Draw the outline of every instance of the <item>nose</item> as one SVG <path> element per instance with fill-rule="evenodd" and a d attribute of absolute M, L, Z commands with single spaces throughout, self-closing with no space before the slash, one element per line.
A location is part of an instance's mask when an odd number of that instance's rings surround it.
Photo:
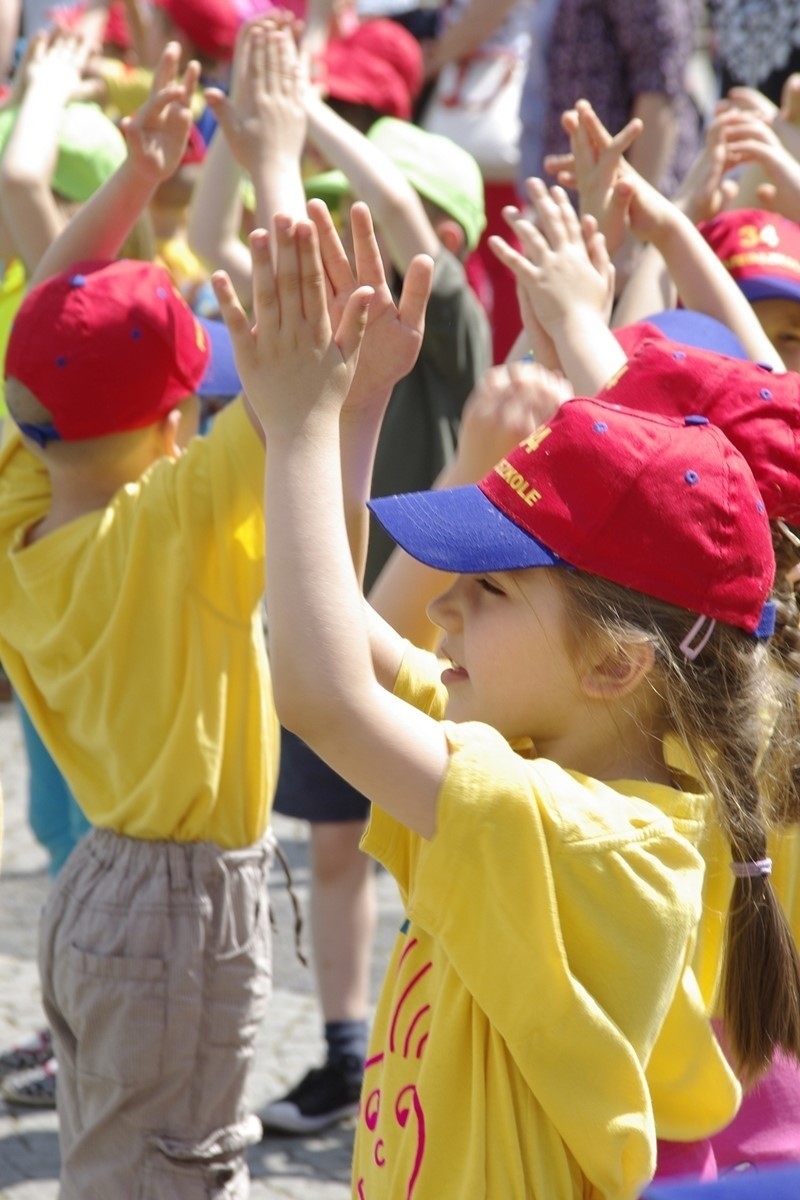
<path fill-rule="evenodd" d="M 446 590 L 430 602 L 427 609 L 427 613 L 430 620 L 444 630 L 452 629 L 458 617 L 458 599 L 461 576 L 458 576 Z"/>

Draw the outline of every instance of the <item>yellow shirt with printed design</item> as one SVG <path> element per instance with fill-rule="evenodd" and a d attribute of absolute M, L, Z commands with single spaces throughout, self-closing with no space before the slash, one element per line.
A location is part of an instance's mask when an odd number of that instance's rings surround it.
<path fill-rule="evenodd" d="M 401 1196 L 422 1200 L 465 1200 L 502 1197 L 530 1200 L 635 1200 L 654 1173 L 656 1137 L 695 1141 L 726 1125 L 738 1107 L 741 1092 L 713 1036 L 691 965 L 702 890 L 703 862 L 696 848 L 703 828 L 708 797 L 645 782 L 602 783 L 542 759 L 525 759 L 487 725 L 445 723 L 451 758 L 438 802 L 436 835 L 428 842 L 375 808 L 362 843 L 398 880 L 408 917 L 395 946 L 380 998 L 366 1066 L 354 1156 L 353 1195 L 359 1200 Z M 435 658 L 409 647 L 395 689 L 402 698 L 441 719 L 446 697 Z"/>
<path fill-rule="evenodd" d="M 13 429 L 0 450 L 0 657 L 17 693 L 91 823 L 138 839 L 209 840 L 229 849 L 253 844 L 265 833 L 277 774 L 279 743 L 260 614 L 264 564 L 263 478 L 265 454 L 240 400 L 220 414 L 207 438 L 195 438 L 179 460 L 160 459 L 139 480 L 122 488 L 105 509 L 84 515 L 27 547 L 24 533 L 47 513 L 51 494 L 47 472 Z"/>

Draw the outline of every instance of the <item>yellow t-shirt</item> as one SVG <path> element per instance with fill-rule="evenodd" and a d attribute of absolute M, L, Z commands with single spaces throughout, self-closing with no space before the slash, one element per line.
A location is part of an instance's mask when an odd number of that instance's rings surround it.
<path fill-rule="evenodd" d="M 19 260 L 12 260 L 7 264 L 0 280 L 0 422 L 8 415 L 4 395 L 4 376 L 3 367 L 12 324 L 18 310 L 24 298 L 26 282 L 25 268 Z"/>
<path fill-rule="evenodd" d="M 278 736 L 260 614 L 264 564 L 263 447 L 239 401 L 219 415 L 208 437 L 194 439 L 180 460 L 160 459 L 137 481 L 120 490 L 105 509 L 86 514 L 27 547 L 23 535 L 48 511 L 50 490 L 45 466 L 26 450 L 16 430 L 4 441 L 0 461 L 0 657 L 15 688 L 91 823 L 142 839 L 211 840 L 228 849 L 252 844 L 265 832 L 278 766 Z"/>
<path fill-rule="evenodd" d="M 708 798 L 651 783 L 601 783 L 541 759 L 525 759 L 487 725 L 445 723 L 451 758 L 438 803 L 436 835 L 428 842 L 375 808 L 361 846 L 387 867 L 399 883 L 408 918 L 395 945 L 379 1003 L 367 1063 L 355 1146 L 353 1194 L 357 1198 L 413 1196 L 414 1200 L 601 1200 L 637 1198 L 654 1172 L 656 1136 L 697 1140 L 727 1124 L 737 1109 L 741 1092 L 712 1034 L 690 963 L 699 911 L 704 863 L 695 847 L 702 830 Z M 394 690 L 411 703 L 441 718 L 444 698 L 435 658 L 409 648 Z"/>

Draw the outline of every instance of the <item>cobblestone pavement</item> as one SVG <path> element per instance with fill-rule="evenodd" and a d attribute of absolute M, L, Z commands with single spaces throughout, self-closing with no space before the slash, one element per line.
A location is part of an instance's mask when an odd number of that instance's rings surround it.
<path fill-rule="evenodd" d="M 0 1047 L 5 1047 L 27 1036 L 42 1024 L 36 963 L 37 918 L 47 887 L 44 853 L 32 837 L 25 818 L 26 768 L 18 724 L 11 704 L 0 704 L 0 777 L 5 803 L 5 831 L 0 881 Z M 269 1013 L 260 1034 L 250 1098 L 255 1111 L 318 1062 L 322 1053 L 321 1022 L 314 996 L 312 975 L 295 958 L 292 914 L 279 866 L 275 872 L 271 894 L 279 930 L 275 938 L 274 993 Z M 349 1171 L 353 1132 L 352 1122 L 306 1139 L 274 1137 L 251 1149 L 252 1200 L 345 1200 L 350 1196 Z M 0 1098 L 0 1200 L 56 1200 L 59 1163 L 56 1117 L 54 1113 L 8 1108 Z M 383 873 L 378 878 L 380 919 L 373 965 L 373 996 L 377 989 L 393 935 L 402 917 L 394 883 Z M 275 829 L 291 867 L 298 896 L 306 910 L 308 889 L 305 823 L 276 818 Z"/>

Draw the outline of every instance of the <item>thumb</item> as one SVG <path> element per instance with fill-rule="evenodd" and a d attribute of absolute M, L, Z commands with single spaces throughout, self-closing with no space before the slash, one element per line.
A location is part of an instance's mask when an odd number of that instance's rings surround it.
<path fill-rule="evenodd" d="M 773 184 L 767 183 L 759 185 L 756 190 L 757 199 L 762 208 L 768 211 L 775 211 L 777 195 L 777 189 Z"/>
<path fill-rule="evenodd" d="M 338 327 L 333 337 L 345 363 L 356 362 L 367 324 L 370 304 L 374 295 L 374 289 L 367 286 L 361 286 L 354 291 L 347 301 Z"/>

